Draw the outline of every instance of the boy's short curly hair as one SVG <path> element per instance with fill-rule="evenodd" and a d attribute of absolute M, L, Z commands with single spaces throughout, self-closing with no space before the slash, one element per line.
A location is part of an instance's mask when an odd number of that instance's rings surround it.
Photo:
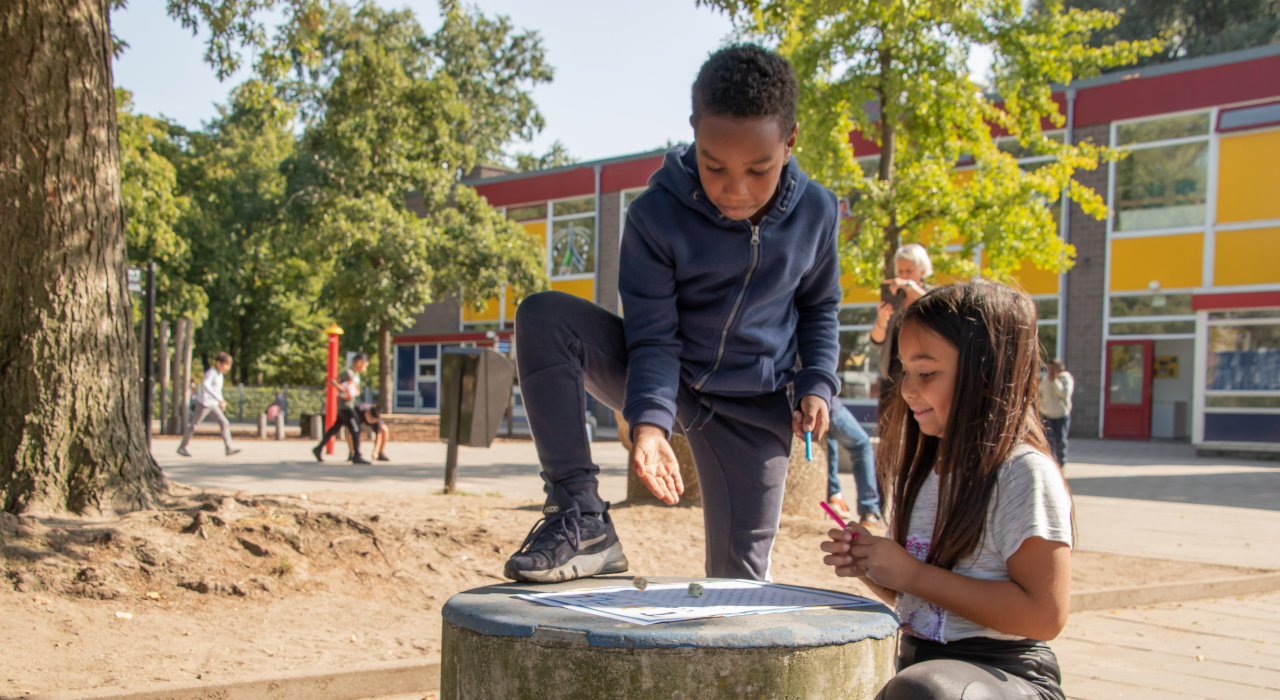
<path fill-rule="evenodd" d="M 777 119 L 784 139 L 789 136 L 796 122 L 798 87 L 793 68 L 787 59 L 778 54 L 753 44 L 735 44 L 715 52 L 702 66 L 692 88 L 692 118 L 695 128 L 702 114 L 722 115 L 739 118 L 770 117 Z"/>

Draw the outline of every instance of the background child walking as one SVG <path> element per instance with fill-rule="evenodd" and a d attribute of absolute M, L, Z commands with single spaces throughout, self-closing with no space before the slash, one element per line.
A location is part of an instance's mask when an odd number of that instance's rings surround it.
<path fill-rule="evenodd" d="M 233 447 L 229 423 L 223 412 L 228 404 L 222 397 L 223 376 L 231 369 L 232 357 L 227 352 L 219 352 L 215 358 L 214 365 L 206 370 L 195 399 L 197 406 L 193 420 L 189 423 L 177 451 L 179 455 L 191 457 L 186 448 L 197 425 L 207 416 L 212 415 L 220 426 L 225 448 L 225 454 L 229 456 L 241 451 Z"/>
<path fill-rule="evenodd" d="M 1066 622 L 1070 601 L 1071 500 L 1067 486 L 1049 452 L 1037 411 L 1039 359 L 1034 305 L 1027 295 L 1002 285 L 981 281 L 938 288 L 907 308 L 891 347 L 901 362 L 887 414 L 881 417 L 880 466 L 891 506 L 888 537 L 880 538 L 860 526 L 831 531 L 821 548 L 838 575 L 860 577 L 887 602 L 895 604 L 902 626 L 897 676 L 879 693 L 878 700 L 988 698 L 1064 698 L 1057 659 L 1044 641 L 1058 636 Z"/>

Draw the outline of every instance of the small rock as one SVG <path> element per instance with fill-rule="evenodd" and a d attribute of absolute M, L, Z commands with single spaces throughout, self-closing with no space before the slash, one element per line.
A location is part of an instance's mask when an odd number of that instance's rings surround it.
<path fill-rule="evenodd" d="M 1203 661 L 1205 660 L 1205 656 L 1203 655 L 1197 655 L 1194 657 L 1195 661 Z"/>
<path fill-rule="evenodd" d="M 38 605 L 51 605 L 51 601 L 45 598 L 39 596 L 33 597 L 33 602 Z"/>
<path fill-rule="evenodd" d="M 691 583 L 688 587 L 688 593 L 690 596 L 699 598 L 703 596 L 704 592 L 704 588 L 701 584 L 695 583 Z"/>
<path fill-rule="evenodd" d="M 241 582 L 237 582 L 232 585 L 232 594 L 243 597 L 247 597 L 249 593 L 248 589 L 243 586 Z"/>
<path fill-rule="evenodd" d="M 221 508 L 228 510 L 234 509 L 236 505 L 235 499 L 231 497 L 224 497 L 220 503 Z"/>
<path fill-rule="evenodd" d="M 633 579 L 633 586 L 639 590 L 643 591 L 647 588 L 648 582 L 646 578 L 641 576 L 638 576 Z"/>
<path fill-rule="evenodd" d="M 115 613 L 115 617 L 121 619 L 132 619 L 132 614 L 128 612 L 122 612 L 118 611 Z"/>
<path fill-rule="evenodd" d="M 148 591 L 150 592 L 146 592 L 145 596 L 150 599 L 157 600 L 161 597 L 158 592 Z"/>
<path fill-rule="evenodd" d="M 305 494 L 300 494 L 300 500 L 307 500 L 308 496 L 304 493 Z"/>
<path fill-rule="evenodd" d="M 217 515 L 213 515 L 209 517 L 213 524 L 219 527 L 226 527 L 227 521 L 223 518 Z"/>
<path fill-rule="evenodd" d="M 270 550 L 260 544 L 246 538 L 242 537 L 238 539 L 242 547 L 254 555 L 260 557 L 270 556 L 271 554 Z"/>

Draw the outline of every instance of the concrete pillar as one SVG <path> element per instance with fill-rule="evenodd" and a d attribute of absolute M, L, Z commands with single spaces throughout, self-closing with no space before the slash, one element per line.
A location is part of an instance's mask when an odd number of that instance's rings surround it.
<path fill-rule="evenodd" d="M 257 437 L 261 439 L 265 439 L 267 434 L 267 417 L 265 413 L 260 413 L 257 417 Z"/>
<path fill-rule="evenodd" d="M 895 673 L 897 618 L 883 605 L 837 610 L 809 610 L 640 626 L 510 597 L 515 594 L 626 584 L 630 579 L 612 576 L 536 586 L 521 584 L 497 585 L 457 594 L 444 606 L 440 698 L 476 700 L 690 700 L 742 698 L 793 698 L 799 700 L 870 700 Z M 651 578 L 652 583 L 689 582 L 693 579 Z"/>
<path fill-rule="evenodd" d="M 311 438 L 318 441 L 323 436 L 325 429 L 323 419 L 323 414 L 310 414 L 310 428 Z"/>
<path fill-rule="evenodd" d="M 283 411 L 276 414 L 275 425 L 275 440 L 280 441 L 285 439 L 285 415 Z"/>

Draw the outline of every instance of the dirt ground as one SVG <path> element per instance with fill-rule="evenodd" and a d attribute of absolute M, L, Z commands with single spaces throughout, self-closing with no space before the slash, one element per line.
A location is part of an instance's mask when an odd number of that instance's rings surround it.
<path fill-rule="evenodd" d="M 5 632 L 0 643 L 0 698 L 18 698 L 37 692 L 110 688 L 142 689 L 164 683 L 226 682 L 280 672 L 330 671 L 372 662 L 439 656 L 441 605 L 456 592 L 501 581 L 502 564 L 539 517 L 540 503 L 499 497 L 402 495 L 368 492 L 333 492 L 265 497 L 172 486 L 172 500 L 161 510 L 135 513 L 114 521 L 16 518 L 0 513 L 0 613 Z M 701 576 L 703 555 L 701 509 L 621 506 L 612 511 L 631 564 L 629 575 Z M 1244 575 L 1248 570 L 1079 552 L 1072 558 L 1074 591 Z M 821 520 L 784 518 L 772 560 L 775 580 L 866 594 L 858 581 L 835 578 L 823 564 L 817 548 L 830 524 Z"/>

